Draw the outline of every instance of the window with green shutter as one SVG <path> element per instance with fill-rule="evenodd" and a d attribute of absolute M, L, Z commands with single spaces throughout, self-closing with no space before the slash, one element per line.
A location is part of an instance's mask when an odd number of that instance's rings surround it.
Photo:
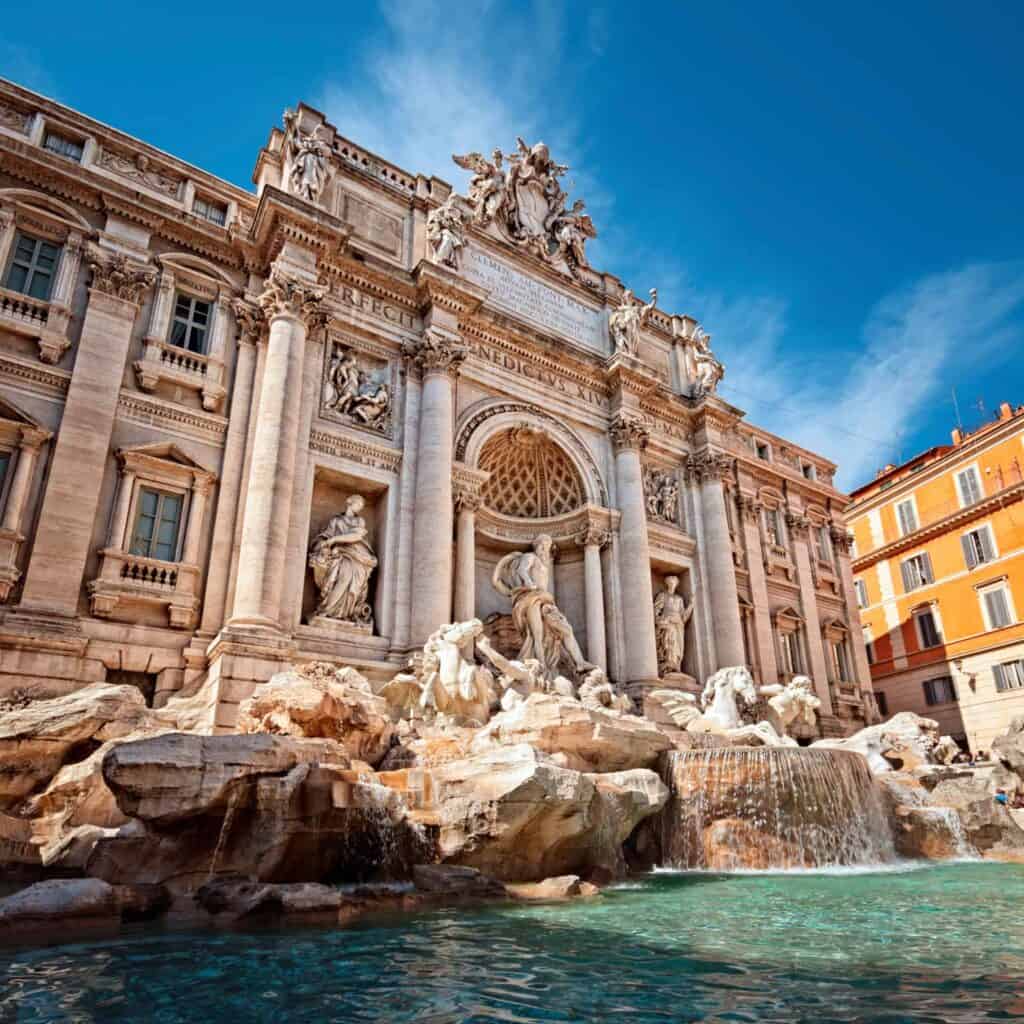
<path fill-rule="evenodd" d="M 182 495 L 163 492 L 147 488 L 140 488 L 135 522 L 130 549 L 131 554 L 167 561 L 176 561 L 183 500 Z"/>
<path fill-rule="evenodd" d="M 6 276 L 5 285 L 8 289 L 45 301 L 49 300 L 51 294 L 61 249 L 59 245 L 18 232 L 16 238 L 13 253 Z"/>

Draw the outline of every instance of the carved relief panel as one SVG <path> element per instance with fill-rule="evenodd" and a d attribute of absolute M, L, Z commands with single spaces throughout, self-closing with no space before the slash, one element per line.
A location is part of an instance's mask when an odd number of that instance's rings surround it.
<path fill-rule="evenodd" d="M 646 465 L 643 470 L 643 485 L 648 519 L 683 528 L 679 495 L 679 482 L 677 472 Z"/>
<path fill-rule="evenodd" d="M 326 419 L 355 426 L 389 438 L 393 436 L 394 420 L 393 410 L 395 390 L 394 372 L 390 360 L 357 349 L 342 339 L 332 337 L 326 349 L 321 391 L 320 415 Z"/>

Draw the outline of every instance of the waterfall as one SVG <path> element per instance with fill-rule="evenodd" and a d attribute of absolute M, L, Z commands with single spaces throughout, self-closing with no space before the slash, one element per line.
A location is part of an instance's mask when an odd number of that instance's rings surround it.
<path fill-rule="evenodd" d="M 663 761 L 663 777 L 672 794 L 661 814 L 662 864 L 673 867 L 721 870 L 750 869 L 779 869 L 880 863 L 895 860 L 892 834 L 880 792 L 863 757 L 853 752 L 822 749 L 760 747 L 712 749 L 670 753 Z"/>

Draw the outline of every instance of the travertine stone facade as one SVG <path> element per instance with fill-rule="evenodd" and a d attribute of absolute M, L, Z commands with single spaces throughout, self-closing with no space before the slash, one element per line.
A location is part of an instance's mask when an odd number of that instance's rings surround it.
<path fill-rule="evenodd" d="M 474 174 L 466 197 L 441 180 L 402 170 L 345 138 L 316 111 L 300 103 L 258 153 L 250 193 L 28 91 L 2 83 L 0 103 L 0 693 L 59 694 L 104 677 L 133 680 L 163 700 L 212 678 L 217 688 L 216 727 L 231 727 L 240 701 L 285 664 L 307 657 L 351 664 L 379 683 L 391 677 L 442 623 L 480 618 L 498 650 L 510 644 L 511 604 L 490 582 L 497 564 L 542 535 L 549 586 L 586 659 L 639 697 L 655 685 L 697 686 L 719 667 L 746 663 L 763 684 L 809 673 L 822 704 L 818 730 L 835 735 L 861 725 L 871 705 L 853 592 L 843 515 L 848 500 L 833 487 L 831 463 L 754 427 L 714 392 L 724 372 L 698 322 L 636 299 L 617 279 L 590 266 L 585 248 L 596 227 L 559 184 L 565 171 L 538 142 L 494 163 L 473 152 L 457 159 Z M 671 575 L 691 612 L 683 626 L 681 670 L 660 681 L 653 600 Z"/>

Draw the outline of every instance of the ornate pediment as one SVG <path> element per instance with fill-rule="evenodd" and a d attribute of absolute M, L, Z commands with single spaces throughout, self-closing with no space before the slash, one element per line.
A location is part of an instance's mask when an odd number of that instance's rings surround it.
<path fill-rule="evenodd" d="M 519 137 L 516 150 L 507 157 L 497 148 L 489 159 L 477 152 L 452 156 L 455 164 L 473 173 L 466 200 L 471 211 L 471 223 L 481 227 L 493 227 L 503 239 L 531 253 L 556 268 L 575 276 L 580 268 L 588 266 L 585 251 L 586 241 L 597 234 L 589 215 L 585 214 L 583 200 L 577 200 L 567 209 L 568 197 L 559 180 L 569 168 L 554 161 L 543 141 L 529 146 Z"/>

